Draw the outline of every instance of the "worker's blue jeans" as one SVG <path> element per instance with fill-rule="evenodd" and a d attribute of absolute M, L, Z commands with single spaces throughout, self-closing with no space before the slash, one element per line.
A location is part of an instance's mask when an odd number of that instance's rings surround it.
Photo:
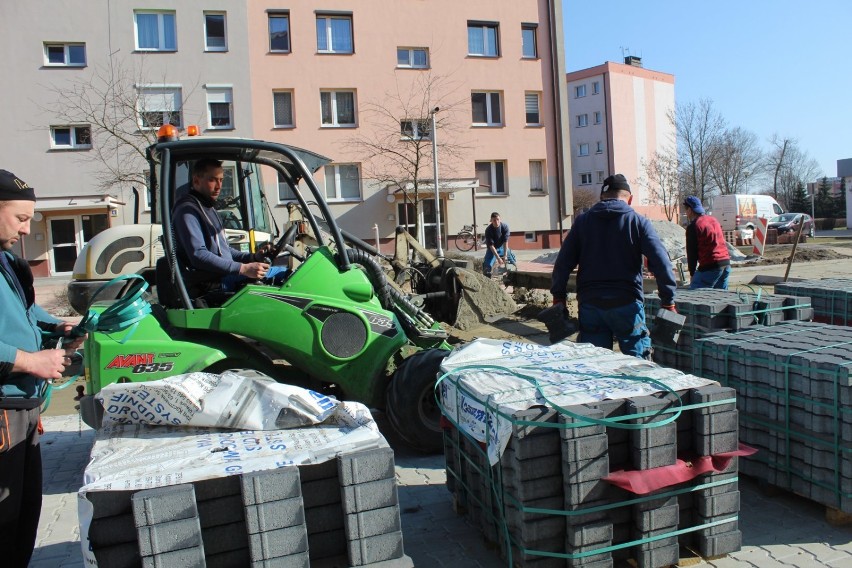
<path fill-rule="evenodd" d="M 726 266 L 715 270 L 703 271 L 696 271 L 691 278 L 689 289 L 712 288 L 726 290 L 728 289 L 728 280 L 730 273 L 730 266 Z"/>
<path fill-rule="evenodd" d="M 628 304 L 612 308 L 603 308 L 584 302 L 579 304 L 579 332 L 578 341 L 592 344 L 596 346 L 612 349 L 614 339 L 618 341 L 620 351 L 624 354 L 646 359 L 650 354 L 651 344 L 649 331 L 646 325 L 644 307 L 643 303 L 635 301 Z"/>
<path fill-rule="evenodd" d="M 490 248 L 487 248 L 483 263 L 483 272 L 485 276 L 490 277 L 493 267 L 497 260 Z M 508 250 L 507 259 L 509 263 L 516 264 L 516 260 L 512 250 Z M 497 251 L 501 259 L 504 255 L 505 249 L 505 245 L 497 248 Z"/>

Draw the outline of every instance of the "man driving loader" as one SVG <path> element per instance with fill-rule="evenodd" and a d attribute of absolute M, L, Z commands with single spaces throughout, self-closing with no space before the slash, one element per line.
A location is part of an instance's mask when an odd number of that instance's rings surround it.
<path fill-rule="evenodd" d="M 224 228 L 215 208 L 216 201 L 221 191 L 224 178 L 222 162 L 212 159 L 202 159 L 195 162 L 192 171 L 192 190 L 176 202 L 172 215 L 177 247 L 177 255 L 189 295 L 194 298 L 202 296 L 220 287 L 223 292 L 233 292 L 241 281 L 264 278 L 272 280 L 287 268 L 271 267 L 265 260 L 272 247 L 267 243 L 253 253 L 235 250 L 229 246 Z"/>

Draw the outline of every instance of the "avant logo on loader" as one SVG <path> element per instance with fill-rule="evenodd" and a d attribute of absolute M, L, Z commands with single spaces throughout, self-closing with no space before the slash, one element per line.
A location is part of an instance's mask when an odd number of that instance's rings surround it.
<path fill-rule="evenodd" d="M 142 364 L 147 365 L 153 363 L 154 357 L 154 353 L 145 353 L 141 354 L 118 355 L 107 365 L 106 369 L 130 368 Z"/>

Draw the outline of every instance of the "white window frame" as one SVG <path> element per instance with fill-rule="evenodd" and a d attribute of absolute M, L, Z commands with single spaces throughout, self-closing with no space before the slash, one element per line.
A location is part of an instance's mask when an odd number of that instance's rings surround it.
<path fill-rule="evenodd" d="M 290 15 L 289 12 L 270 12 L 268 15 L 268 24 L 267 28 L 269 37 L 269 53 L 291 53 L 292 48 L 291 27 Z M 274 19 L 281 19 L 286 21 L 286 40 L 287 46 L 283 49 L 275 49 L 272 45 L 272 30 L 271 26 Z"/>
<path fill-rule="evenodd" d="M 230 130 L 234 129 L 233 92 L 233 87 L 229 85 L 206 85 L 207 98 L 208 130 Z M 218 125 L 213 125 L 213 104 L 220 105 L 227 104 L 228 114 L 228 124 Z"/>
<path fill-rule="evenodd" d="M 600 93 L 600 84 L 597 80 L 592 83 L 592 95 L 596 95 Z"/>
<path fill-rule="evenodd" d="M 522 59 L 538 59 L 537 36 L 537 24 L 522 24 Z M 531 32 L 532 36 L 532 41 L 531 45 L 527 43 L 525 32 Z M 532 55 L 526 52 L 528 47 L 532 47 Z"/>
<path fill-rule="evenodd" d="M 476 126 L 498 127 L 503 126 L 502 116 L 503 114 L 502 107 L 503 109 L 502 94 L 500 91 L 472 91 L 471 96 L 472 124 Z M 485 114 L 486 122 L 476 122 L 474 116 L 474 105 L 473 96 L 480 94 L 485 95 Z M 494 115 L 493 102 L 495 95 L 496 97 L 499 115 L 496 121 Z"/>
<path fill-rule="evenodd" d="M 526 125 L 531 126 L 542 126 L 541 115 L 541 94 L 538 92 L 525 92 L 525 117 Z M 532 121 L 530 119 L 531 112 L 534 112 L 536 120 Z M 534 110 L 532 110 L 534 104 Z"/>
<path fill-rule="evenodd" d="M 602 184 L 605 178 L 605 173 L 603 170 L 599 170 L 595 173 L 597 173 L 597 182 Z"/>
<path fill-rule="evenodd" d="M 397 68 L 412 69 L 428 69 L 430 66 L 429 48 L 421 47 L 397 47 Z M 415 52 L 423 52 L 425 59 L 425 63 L 422 65 L 415 63 Z M 401 62 L 400 56 L 403 52 L 407 52 L 407 62 Z"/>
<path fill-rule="evenodd" d="M 602 112 L 600 111 L 595 111 L 594 114 L 594 124 L 601 124 L 602 120 Z"/>
<path fill-rule="evenodd" d="M 579 174 L 580 181 L 579 185 L 591 185 L 592 183 L 592 173 L 590 172 L 583 172 Z"/>
<path fill-rule="evenodd" d="M 166 118 L 165 113 L 169 114 L 169 123 L 181 127 L 183 122 L 182 111 L 182 88 L 178 85 L 137 85 L 137 100 L 136 104 L 137 118 L 137 123 L 140 130 L 156 130 L 161 125 L 146 126 L 143 120 L 145 114 L 161 113 L 161 124 L 164 124 Z M 150 99 L 155 99 L 161 97 L 163 103 L 162 108 L 153 108 L 149 110 L 144 107 L 146 97 Z M 177 103 L 177 108 L 167 108 L 171 105 L 166 104 L 169 99 Z M 177 124 L 171 121 L 172 115 L 176 113 L 178 121 Z"/>
<path fill-rule="evenodd" d="M 575 86 L 575 98 L 581 98 L 586 96 L 586 86 L 584 83 L 583 85 L 579 85 Z"/>
<path fill-rule="evenodd" d="M 545 160 L 529 160 L 530 190 L 531 193 L 544 193 L 546 188 L 545 167 Z M 535 187 L 536 185 L 540 185 L 540 187 Z M 534 183 L 538 180 L 538 184 Z"/>
<path fill-rule="evenodd" d="M 175 52 L 178 50 L 177 41 L 177 31 L 176 12 L 167 10 L 134 10 L 134 22 L 135 50 L 140 51 L 165 52 Z M 139 42 L 138 15 L 157 15 L 158 41 L 158 47 L 140 47 Z M 174 43 L 174 48 L 169 48 L 165 47 L 166 38 L 164 16 L 168 15 L 172 16 Z"/>
<path fill-rule="evenodd" d="M 468 56 L 490 58 L 497 58 L 501 55 L 499 32 L 499 24 L 495 22 L 478 22 L 468 21 L 467 27 L 468 31 Z M 472 41 L 471 30 L 478 30 L 482 31 L 482 40 L 481 45 L 474 46 Z M 488 32 L 493 32 L 494 40 L 493 53 L 489 51 Z"/>
<path fill-rule="evenodd" d="M 362 181 L 360 164 L 356 163 L 337 163 L 324 166 L 324 171 L 325 181 L 323 187 L 327 202 L 359 202 L 362 200 L 361 195 L 362 191 L 361 186 Z M 358 182 L 358 196 L 341 197 L 341 193 L 342 188 L 340 182 L 341 170 L 342 167 L 353 167 L 356 169 Z M 328 174 L 330 170 L 333 171 L 333 185 L 335 193 L 335 197 L 329 196 L 328 192 L 330 179 Z"/>
<path fill-rule="evenodd" d="M 324 89 L 320 91 L 321 99 L 321 126 L 324 128 L 353 128 L 357 126 L 358 113 L 357 110 L 357 99 L 355 89 Z M 353 123 L 340 123 L 337 109 L 338 105 L 337 98 L 339 93 L 351 94 L 352 98 L 353 114 Z M 323 122 L 322 113 L 322 96 L 329 93 L 330 99 L 330 113 L 333 120 L 329 123 Z"/>
<path fill-rule="evenodd" d="M 488 165 L 489 169 L 488 175 L 490 183 L 489 192 L 492 195 L 508 195 L 508 189 L 506 186 L 507 181 L 506 162 L 501 160 L 489 161 L 479 160 L 475 162 L 475 169 L 478 178 L 478 168 L 482 165 Z M 496 187 L 496 181 L 498 178 L 502 178 L 502 187 Z M 497 168 L 499 164 L 501 170 L 502 176 L 498 176 Z"/>
<path fill-rule="evenodd" d="M 582 114 L 576 115 L 577 122 L 576 127 L 580 128 L 589 126 L 588 125 L 588 116 L 587 112 Z"/>
<path fill-rule="evenodd" d="M 603 152 L 603 143 L 602 141 L 598 141 L 597 143 L 596 141 L 596 149 L 595 153 L 598 154 L 602 154 Z"/>
<path fill-rule="evenodd" d="M 87 61 L 86 44 L 83 42 L 44 42 L 44 66 L 49 67 L 87 67 Z M 56 48 L 60 46 L 63 50 L 63 62 L 51 62 L 49 54 L 50 48 Z M 83 47 L 83 62 L 71 62 L 70 47 Z"/>
<path fill-rule="evenodd" d="M 353 18 L 351 14 L 335 14 L 319 13 L 316 15 L 317 29 L 317 52 L 325 54 L 350 54 L 354 53 L 354 31 Z M 335 35 L 334 37 L 332 22 L 335 20 L 344 20 L 348 22 L 349 44 L 348 49 L 335 49 L 334 44 Z M 323 21 L 322 32 L 325 38 L 325 50 L 320 47 L 320 22 Z"/>
<path fill-rule="evenodd" d="M 273 90 L 273 122 L 274 128 L 291 128 L 295 127 L 294 97 L 294 93 L 292 90 L 282 89 Z M 276 109 L 277 107 L 275 94 L 284 94 L 289 95 L 289 101 L 290 109 L 289 109 L 291 120 L 289 124 L 275 122 L 277 114 Z"/>
<path fill-rule="evenodd" d="M 581 143 L 579 144 L 578 145 L 578 156 L 582 157 L 584 156 L 588 156 L 589 154 L 589 144 L 587 143 Z"/>
<path fill-rule="evenodd" d="M 228 51 L 228 38 L 227 17 L 227 13 L 223 11 L 203 11 L 204 23 L 205 52 L 224 52 Z M 222 45 L 210 45 L 211 36 L 208 27 L 208 16 L 221 17 L 223 30 Z"/>
<path fill-rule="evenodd" d="M 87 150 L 92 148 L 91 137 L 91 125 L 56 125 L 50 127 L 50 148 L 54 150 Z M 56 134 L 57 130 L 69 130 L 69 144 L 58 144 L 56 140 Z M 89 143 L 81 143 L 77 142 L 78 137 L 77 133 L 78 129 L 88 129 L 89 133 Z"/>
<path fill-rule="evenodd" d="M 402 140 L 431 140 L 431 118 L 407 118 L 400 121 L 400 131 Z"/>

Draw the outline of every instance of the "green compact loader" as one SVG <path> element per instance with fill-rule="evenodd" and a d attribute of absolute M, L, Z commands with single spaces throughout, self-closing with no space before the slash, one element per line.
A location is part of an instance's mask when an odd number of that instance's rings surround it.
<path fill-rule="evenodd" d="M 110 383 L 149 381 L 194 371 L 219 372 L 234 369 L 256 369 L 283 383 L 294 384 L 384 410 L 392 427 L 407 444 L 427 452 L 441 449 L 440 414 L 433 391 L 441 361 L 449 353 L 444 330 L 395 286 L 373 254 L 348 245 L 311 173 L 331 161 L 314 153 L 281 144 L 246 139 L 200 138 L 162 140 L 148 148 L 153 221 L 162 225 L 163 256 L 156 262 L 156 304 L 147 302 L 145 279 L 137 276 L 105 287 L 122 288 L 118 298 L 99 302 L 96 292 L 83 324 L 90 331 L 84 347 L 85 391 L 78 386 L 81 416 L 86 423 L 97 428 L 103 411 L 94 395 Z M 283 282 L 250 281 L 233 293 L 214 292 L 205 297 L 191 298 L 176 255 L 171 210 L 177 199 L 188 190 L 192 162 L 202 158 L 222 159 L 233 180 L 230 195 L 221 195 L 234 215 L 233 226 L 247 231 L 250 250 L 255 250 L 255 227 L 270 209 L 264 206 L 259 171 L 273 170 L 279 189 L 294 198 L 292 213 L 279 238 L 276 226 L 272 262 L 288 267 Z"/>

